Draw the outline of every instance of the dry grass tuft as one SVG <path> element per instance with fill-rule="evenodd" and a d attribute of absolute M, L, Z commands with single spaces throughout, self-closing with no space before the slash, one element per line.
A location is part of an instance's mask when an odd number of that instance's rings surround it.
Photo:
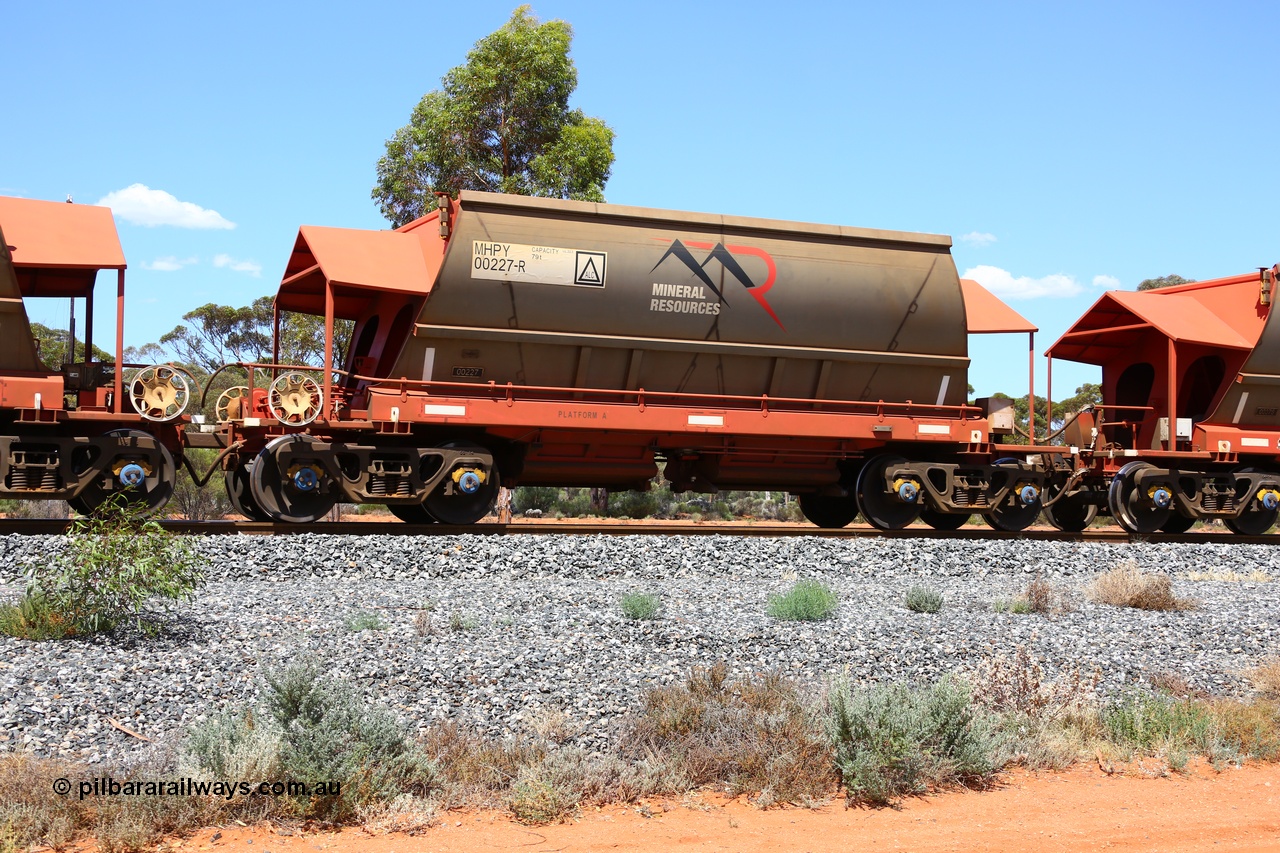
<path fill-rule="evenodd" d="M 1194 582 L 1242 582 L 1267 583 L 1274 579 L 1267 571 L 1256 569 L 1249 572 L 1223 571 L 1189 571 L 1181 573 L 1180 577 L 1186 580 Z"/>
<path fill-rule="evenodd" d="M 357 811 L 362 827 L 374 834 L 403 833 L 410 835 L 417 835 L 429 828 L 437 813 L 434 804 L 412 795 L 405 793 L 388 802 L 381 802 L 362 807 Z"/>
<path fill-rule="evenodd" d="M 1273 657 L 1245 673 L 1246 677 L 1252 682 L 1256 690 L 1264 696 L 1269 698 L 1280 699 L 1280 657 Z"/>
<path fill-rule="evenodd" d="M 729 682 L 725 664 L 719 663 L 709 669 L 696 669 L 684 684 L 651 690 L 644 699 L 644 709 L 625 740 L 630 759 L 648 757 L 667 767 L 667 774 L 685 777 L 690 785 L 724 784 L 732 793 L 751 795 L 758 805 L 816 802 L 832 794 L 838 782 L 832 762 L 832 748 L 817 711 L 803 700 L 795 684 L 775 673 Z"/>
<path fill-rule="evenodd" d="M 1097 603 L 1148 610 L 1173 611 L 1193 609 L 1196 605 L 1195 600 L 1176 597 L 1172 589 L 1172 581 L 1168 576 L 1160 574 L 1148 574 L 1141 572 L 1134 561 L 1130 560 L 1095 578 L 1088 591 L 1089 597 Z"/>
<path fill-rule="evenodd" d="M 1148 678 L 1148 682 L 1157 690 L 1162 691 L 1176 698 L 1183 699 L 1195 698 L 1200 699 L 1207 698 L 1208 694 L 1204 691 L 1195 687 L 1180 674 L 1168 671 L 1160 671 L 1151 674 Z"/>
<path fill-rule="evenodd" d="M 60 850 L 87 836 L 93 837 L 102 853 L 144 850 L 166 835 L 179 834 L 213 823 L 228 813 L 227 804 L 215 798 L 147 796 L 79 798 L 79 782 L 107 775 L 123 783 L 130 779 L 152 780 L 163 777 L 156 766 L 140 766 L 132 772 L 124 768 L 88 767 L 61 760 L 41 759 L 19 754 L 0 758 L 0 843 L 0 850 L 24 850 L 41 846 Z M 52 785 L 58 778 L 70 779 L 74 787 L 66 796 L 55 793 Z"/>

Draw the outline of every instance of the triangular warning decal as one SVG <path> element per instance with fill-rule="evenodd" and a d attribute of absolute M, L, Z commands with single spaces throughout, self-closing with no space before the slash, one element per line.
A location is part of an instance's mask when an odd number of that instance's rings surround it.
<path fill-rule="evenodd" d="M 578 276 L 579 281 L 585 282 L 598 283 L 600 279 L 598 272 L 596 268 L 594 259 L 588 258 L 585 266 Z"/>

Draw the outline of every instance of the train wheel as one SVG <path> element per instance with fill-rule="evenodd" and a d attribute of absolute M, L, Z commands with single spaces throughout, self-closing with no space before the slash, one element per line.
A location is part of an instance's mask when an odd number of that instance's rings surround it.
<path fill-rule="evenodd" d="M 1016 491 L 1008 493 L 1003 502 L 992 508 L 991 512 L 983 515 L 984 522 L 993 529 L 1009 532 L 1021 531 L 1036 521 L 1041 511 L 1041 502 L 1038 497 L 1030 504 L 1024 504 Z M 997 459 L 993 464 L 997 466 L 1009 467 L 1015 470 L 1021 470 L 1018 460 L 1010 458 Z"/>
<path fill-rule="evenodd" d="M 970 520 L 971 515 L 962 513 L 944 513 L 925 508 L 920 512 L 920 518 L 931 527 L 938 530 L 957 530 Z"/>
<path fill-rule="evenodd" d="M 882 455 L 874 458 L 865 465 L 859 475 L 857 485 L 857 503 L 866 521 L 878 529 L 889 530 L 904 528 L 919 517 L 922 508 L 918 499 L 914 502 L 906 502 L 899 499 L 897 495 L 887 489 L 883 478 L 887 469 L 905 462 L 902 458 L 888 455 Z"/>
<path fill-rule="evenodd" d="M 1089 527 L 1096 517 L 1098 510 L 1097 506 L 1078 500 L 1073 500 L 1065 498 L 1050 506 L 1045 506 L 1042 510 L 1049 523 L 1057 529 L 1064 532 L 1076 533 L 1081 532 Z"/>
<path fill-rule="evenodd" d="M 1230 519 L 1224 519 L 1224 524 L 1235 533 L 1242 535 L 1262 535 L 1275 525 L 1280 509 L 1268 510 L 1259 506 L 1256 511 L 1247 511 L 1238 518 Z M 1260 469 L 1252 468 L 1241 468 L 1236 473 L 1258 473 Z M 1256 504 L 1251 495 L 1245 495 L 1251 502 Z"/>
<path fill-rule="evenodd" d="M 1161 532 L 1169 534 L 1179 534 L 1184 533 L 1190 529 L 1195 523 L 1197 519 L 1188 517 L 1181 514 L 1176 511 L 1172 511 L 1169 518 L 1160 528 Z"/>
<path fill-rule="evenodd" d="M 1132 462 L 1122 467 L 1114 476 L 1108 494 L 1108 504 L 1111 514 L 1120 526 L 1130 533 L 1145 534 L 1156 532 L 1168 521 L 1172 512 L 1170 508 L 1161 508 L 1151 505 L 1144 501 L 1136 484 L 1136 478 L 1139 473 L 1154 466 L 1141 462 Z"/>
<path fill-rule="evenodd" d="M 285 450 L 304 453 L 314 441 L 309 435 L 296 434 L 277 438 L 266 445 L 252 464 L 249 478 L 251 495 L 254 502 L 274 521 L 292 523 L 309 523 L 317 520 L 329 512 L 337 502 L 338 491 L 331 489 L 328 476 L 318 459 L 308 460 L 303 456 L 296 457 L 285 470 L 282 466 L 282 455 Z"/>
<path fill-rule="evenodd" d="M 166 447 L 156 442 L 160 457 L 158 465 L 148 452 L 129 453 L 125 442 L 154 439 L 149 434 L 137 430 L 124 429 L 108 432 L 105 436 L 117 439 L 121 447 L 112 454 L 111 473 L 115 480 L 115 488 L 105 488 L 101 482 L 96 481 L 67 502 L 73 509 L 83 515 L 91 515 L 113 494 L 123 494 L 128 503 L 151 513 L 160 510 L 172 497 L 176 484 L 176 467 L 172 456 Z"/>
<path fill-rule="evenodd" d="M 228 499 L 235 511 L 253 521 L 270 522 L 271 518 L 254 501 L 251 491 L 251 469 L 254 461 L 250 459 L 249 463 L 238 465 L 224 472 L 224 479 Z"/>
<path fill-rule="evenodd" d="M 495 461 L 483 482 L 474 482 L 474 490 L 467 492 L 464 482 L 455 483 L 451 494 L 445 494 L 445 487 L 451 480 L 443 481 L 424 502 L 425 511 L 441 523 L 453 525 L 468 525 L 476 523 L 490 511 L 497 499 L 500 483 L 499 472 Z M 449 442 L 440 447 L 487 454 L 486 450 L 476 445 L 463 442 Z"/>
<path fill-rule="evenodd" d="M 411 524 L 427 524 L 436 523 L 436 519 L 420 504 L 389 504 L 385 506 L 392 515 L 403 522 Z"/>
<path fill-rule="evenodd" d="M 812 494 L 800 494 L 798 500 L 801 510 L 806 518 L 817 526 L 826 529 L 843 528 L 854 520 L 859 512 L 856 496 L 828 496 Z"/>

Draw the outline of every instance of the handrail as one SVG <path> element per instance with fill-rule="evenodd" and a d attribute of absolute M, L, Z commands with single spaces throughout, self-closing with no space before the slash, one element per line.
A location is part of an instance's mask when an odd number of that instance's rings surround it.
<path fill-rule="evenodd" d="M 349 378 L 372 383 L 397 386 L 402 390 L 409 387 L 420 388 L 429 394 L 432 388 L 453 389 L 461 391 L 483 391 L 491 395 L 500 390 L 506 400 L 513 400 L 516 391 L 538 394 L 559 394 L 572 397 L 564 402 L 580 403 L 583 395 L 629 398 L 634 397 L 637 405 L 647 405 L 655 398 L 679 401 L 700 402 L 707 406 L 721 405 L 726 401 L 743 404 L 739 408 L 760 407 L 767 411 L 782 405 L 835 407 L 874 406 L 883 409 L 923 410 L 959 414 L 963 420 L 968 412 L 981 414 L 981 407 L 966 405 L 941 405 L 904 401 L 836 400 L 805 398 L 777 397 L 766 395 L 711 394 L 643 389 L 621 389 L 520 385 L 508 382 L 500 385 L 492 381 L 485 383 L 472 383 L 369 376 L 352 373 Z"/>

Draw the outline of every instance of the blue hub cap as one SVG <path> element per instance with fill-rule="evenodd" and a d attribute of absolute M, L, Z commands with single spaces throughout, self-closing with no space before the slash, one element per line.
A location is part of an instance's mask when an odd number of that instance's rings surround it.
<path fill-rule="evenodd" d="M 1171 505 L 1172 497 L 1171 492 L 1163 488 L 1157 488 L 1152 495 L 1153 502 L 1158 508 L 1163 509 L 1167 508 Z"/>
<path fill-rule="evenodd" d="M 481 487 L 481 481 L 479 477 L 475 472 L 467 471 L 460 476 L 458 483 L 461 491 L 467 494 L 473 494 Z"/>
<path fill-rule="evenodd" d="M 907 503 L 914 503 L 917 497 L 918 491 L 915 483 L 908 481 L 902 483 L 898 488 L 897 494 L 901 500 Z"/>
<path fill-rule="evenodd" d="M 1028 485 L 1022 488 L 1019 493 L 1019 498 L 1024 506 L 1029 506 L 1036 502 L 1038 498 L 1038 491 L 1034 486 Z"/>
<path fill-rule="evenodd" d="M 309 492 L 315 490 L 319 484 L 319 480 L 318 476 L 314 470 L 310 468 L 302 468 L 295 473 L 293 479 L 293 483 L 296 489 L 303 492 Z"/>
<path fill-rule="evenodd" d="M 122 467 L 118 475 L 118 479 L 123 486 L 127 488 L 132 488 L 143 484 L 146 478 L 145 470 L 138 463 L 128 463 Z"/>
<path fill-rule="evenodd" d="M 1268 511 L 1277 509 L 1280 505 L 1280 498 L 1273 492 L 1269 492 L 1262 498 L 1262 505 Z"/>

